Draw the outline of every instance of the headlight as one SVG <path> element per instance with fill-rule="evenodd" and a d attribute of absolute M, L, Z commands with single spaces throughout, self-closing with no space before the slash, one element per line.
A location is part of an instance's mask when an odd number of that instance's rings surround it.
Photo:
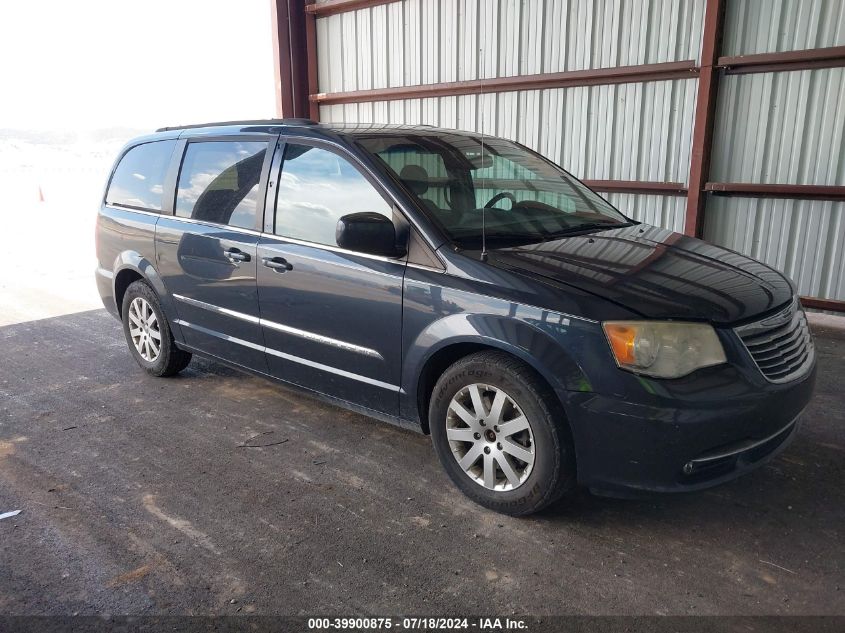
<path fill-rule="evenodd" d="M 619 367 L 636 373 L 665 378 L 676 378 L 684 376 L 697 369 L 727 362 L 723 348 L 713 327 L 708 324 L 685 322 L 625 321 L 609 321 L 602 324 L 613 354 Z"/>

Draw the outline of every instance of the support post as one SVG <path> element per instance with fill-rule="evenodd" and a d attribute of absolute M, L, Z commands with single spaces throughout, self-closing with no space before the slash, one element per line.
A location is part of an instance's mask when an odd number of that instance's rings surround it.
<path fill-rule="evenodd" d="M 306 48 L 307 50 L 307 92 L 306 99 L 308 102 L 310 118 L 315 121 L 319 121 L 319 104 L 310 100 L 310 96 L 319 92 L 318 79 L 318 61 L 317 52 L 316 13 L 308 12 L 304 16 L 305 22 Z"/>
<path fill-rule="evenodd" d="M 686 235 L 700 237 L 703 231 L 704 209 L 706 200 L 705 187 L 709 174 L 713 132 L 719 80 L 718 59 L 722 36 L 724 20 L 724 0 L 707 0 L 704 22 L 701 63 L 695 113 L 691 155 L 691 160 L 684 230 Z"/>
<path fill-rule="evenodd" d="M 305 118 L 309 117 L 308 52 L 306 48 L 306 21 L 304 0 L 271 0 L 271 13 L 275 78 L 276 116 L 282 118 Z"/>

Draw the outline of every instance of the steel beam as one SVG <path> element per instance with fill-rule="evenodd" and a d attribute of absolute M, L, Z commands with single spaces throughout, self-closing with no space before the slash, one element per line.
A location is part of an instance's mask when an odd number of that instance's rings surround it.
<path fill-rule="evenodd" d="M 801 302 L 804 307 L 821 310 L 840 312 L 845 312 L 845 301 L 826 299 L 811 297 L 801 297 Z"/>
<path fill-rule="evenodd" d="M 845 67 L 845 46 L 748 55 L 718 58 L 718 67 L 723 68 L 726 74 L 743 74 L 794 71 L 823 68 Z"/>
<path fill-rule="evenodd" d="M 595 191 L 615 193 L 630 193 L 644 195 L 686 196 L 687 190 L 683 183 L 676 182 L 652 181 L 600 180 L 590 180 L 586 179 L 581 181 Z M 483 178 L 485 186 L 508 190 L 537 191 L 531 179 L 520 179 L 498 178 Z M 438 186 L 448 186 L 450 180 L 445 177 L 428 177 L 429 185 Z"/>
<path fill-rule="evenodd" d="M 718 74 L 716 66 L 723 31 L 725 6 L 723 0 L 707 0 L 704 22 L 701 65 L 694 121 L 688 194 L 684 228 L 685 235 L 700 237 L 703 231 L 703 220 L 706 197 L 704 189 L 709 173 L 713 131 L 718 91 Z"/>
<path fill-rule="evenodd" d="M 271 0 L 271 13 L 273 44 L 276 102 L 276 115 L 281 118 L 305 118 L 309 116 L 308 52 L 306 48 L 306 35 L 305 8 L 302 0 Z"/>
<path fill-rule="evenodd" d="M 635 181 L 613 180 L 582 180 L 586 185 L 592 189 L 597 191 L 613 193 L 629 193 L 645 195 L 653 195 L 686 196 L 688 191 L 684 183 L 673 182 Z"/>
<path fill-rule="evenodd" d="M 305 23 L 305 34 L 307 65 L 307 94 L 310 95 L 318 92 L 318 69 L 317 46 L 316 23 L 316 15 L 312 12 L 306 12 L 304 17 Z M 309 114 L 309 118 L 315 121 L 319 121 L 319 107 L 317 103 L 313 102 L 309 98 L 308 102 Z"/>
<path fill-rule="evenodd" d="M 324 17 L 340 13 L 376 6 L 392 3 L 401 0 L 327 0 L 326 2 L 318 3 L 311 3 L 306 5 L 305 9 L 308 13 L 317 17 Z"/>
<path fill-rule="evenodd" d="M 723 182 L 707 182 L 704 190 L 719 195 L 731 195 L 745 197 L 785 198 L 816 200 L 845 201 L 845 186 L 800 185 L 790 184 L 729 183 Z"/>
<path fill-rule="evenodd" d="M 485 93 L 494 93 L 580 86 L 601 85 L 693 78 L 699 73 L 693 60 L 659 63 L 653 64 L 514 76 L 495 78 L 366 90 L 337 93 L 326 93 L 310 94 L 311 101 L 323 105 L 451 96 Z"/>

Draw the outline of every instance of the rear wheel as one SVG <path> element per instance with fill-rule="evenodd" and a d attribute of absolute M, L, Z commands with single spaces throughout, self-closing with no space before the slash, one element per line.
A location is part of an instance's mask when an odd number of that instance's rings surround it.
<path fill-rule="evenodd" d="M 124 295 L 121 312 L 124 332 L 130 351 L 138 364 L 146 371 L 152 375 L 161 377 L 174 375 L 186 367 L 191 359 L 191 354 L 180 349 L 176 345 L 155 291 L 145 281 L 139 280 L 129 285 Z"/>
<path fill-rule="evenodd" d="M 510 515 L 526 515 L 537 511 L 555 501 L 575 485 L 574 455 L 570 433 L 555 397 L 529 366 L 507 354 L 492 351 L 477 353 L 460 360 L 446 370 L 435 386 L 431 400 L 429 423 L 436 452 L 448 475 L 463 493 L 484 507 Z"/>

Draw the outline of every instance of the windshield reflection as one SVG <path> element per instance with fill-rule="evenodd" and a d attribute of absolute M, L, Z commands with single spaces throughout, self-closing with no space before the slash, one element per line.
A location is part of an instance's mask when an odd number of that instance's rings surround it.
<path fill-rule="evenodd" d="M 356 140 L 405 186 L 431 218 L 438 224 L 452 241 L 467 248 L 480 247 L 483 225 L 488 246 L 494 247 L 541 242 L 571 234 L 627 225 L 631 222 L 603 199 L 562 169 L 539 155 L 515 143 L 501 139 L 449 132 L 425 131 L 380 132 L 370 131 L 357 135 Z"/>

